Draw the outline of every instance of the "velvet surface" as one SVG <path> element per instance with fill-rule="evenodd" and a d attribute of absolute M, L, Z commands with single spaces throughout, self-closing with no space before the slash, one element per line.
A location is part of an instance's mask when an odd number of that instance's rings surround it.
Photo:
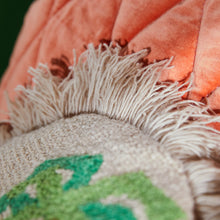
<path fill-rule="evenodd" d="M 2 81 L 0 89 L 0 110 L 6 110 L 6 103 L 3 97 L 4 90 L 8 91 L 10 98 L 14 99 L 15 95 L 14 88 L 19 84 L 25 84 L 28 80 L 28 75 L 27 71 L 30 66 L 36 67 L 39 62 L 46 63 L 52 68 L 51 58 L 58 58 L 63 55 L 69 60 L 69 64 L 72 64 L 72 49 L 75 48 L 78 55 L 85 50 L 84 46 L 91 42 L 96 45 L 104 39 L 109 40 L 119 40 L 123 43 L 128 42 L 128 47 L 129 51 L 137 51 L 147 47 L 151 47 L 151 52 L 148 57 L 150 63 L 151 61 L 174 57 L 172 64 L 175 66 L 172 70 L 167 71 L 161 76 L 161 80 L 184 81 L 194 72 L 193 90 L 188 97 L 191 99 L 200 100 L 204 97 L 208 97 L 209 105 L 214 109 L 220 109 L 220 92 L 218 87 L 220 84 L 220 62 L 218 62 L 220 55 L 220 2 L 213 0 L 206 1 L 204 0 L 166 0 L 162 1 L 156 0 L 144 0 L 135 1 L 127 0 L 123 1 L 119 0 L 106 1 L 90 0 L 92 1 L 83 0 L 79 1 L 75 0 L 38 0 L 33 3 L 27 15 L 21 32 L 11 58 L 9 66 Z M 1 114 L 0 119 L 6 118 Z"/>

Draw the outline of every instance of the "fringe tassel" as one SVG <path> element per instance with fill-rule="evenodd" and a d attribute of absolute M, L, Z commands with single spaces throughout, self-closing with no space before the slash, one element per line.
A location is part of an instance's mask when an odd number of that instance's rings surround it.
<path fill-rule="evenodd" d="M 187 84 L 179 85 L 179 82 L 159 82 L 160 75 L 162 71 L 172 68 L 170 65 L 172 59 L 158 62 L 144 66 L 142 60 L 148 54 L 148 50 L 144 50 L 130 55 L 120 56 L 121 46 L 112 47 L 114 46 L 100 45 L 96 50 L 93 45 L 89 45 L 88 50 L 81 55 L 76 64 L 76 55 L 74 58 L 74 64 L 71 68 L 69 74 L 64 80 L 53 76 L 47 66 L 40 64 L 37 69 L 30 69 L 30 73 L 33 77 L 33 88 L 25 88 L 20 85 L 17 89 L 21 94 L 14 102 L 8 101 L 10 123 L 13 128 L 7 136 L 5 131 L 0 143 L 11 136 L 17 136 L 46 125 L 61 118 L 70 117 L 82 113 L 95 113 L 105 115 L 111 118 L 128 122 L 141 130 L 156 141 L 160 143 L 161 148 L 165 148 L 173 157 L 183 162 L 192 187 L 192 192 L 195 197 L 197 215 L 209 219 L 220 219 L 220 186 L 220 168 L 218 167 L 220 163 L 220 133 L 206 124 L 214 122 L 220 122 L 220 117 L 216 116 L 211 116 L 208 112 L 208 108 L 203 104 L 195 101 L 182 99 L 183 94 L 191 89 L 191 83 L 185 91 L 181 91 Z"/>

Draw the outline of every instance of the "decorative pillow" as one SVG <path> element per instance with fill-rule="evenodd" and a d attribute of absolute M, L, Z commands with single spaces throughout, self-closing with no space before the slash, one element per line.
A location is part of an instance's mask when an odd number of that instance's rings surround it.
<path fill-rule="evenodd" d="M 75 64 L 70 66 L 68 75 L 64 78 L 54 75 L 48 66 L 41 64 L 35 69 L 29 70 L 33 77 L 33 84 L 18 87 L 18 98 L 8 103 L 10 122 L 0 125 L 0 219 L 19 219 L 62 220 L 68 219 L 81 220 L 85 219 L 100 220 L 131 219 L 141 220 L 220 219 L 220 199 L 219 191 L 220 181 L 219 151 L 220 136 L 218 131 L 208 126 L 207 123 L 220 122 L 219 117 L 210 114 L 208 108 L 203 104 L 195 101 L 185 100 L 181 97 L 186 93 L 180 89 L 190 90 L 192 85 L 188 83 L 159 82 L 162 73 L 170 70 L 172 59 L 165 60 L 148 64 L 145 59 L 149 52 L 149 48 L 128 55 L 125 49 L 117 45 L 100 44 L 96 49 L 91 43 L 87 49 L 78 59 L 74 57 Z"/>

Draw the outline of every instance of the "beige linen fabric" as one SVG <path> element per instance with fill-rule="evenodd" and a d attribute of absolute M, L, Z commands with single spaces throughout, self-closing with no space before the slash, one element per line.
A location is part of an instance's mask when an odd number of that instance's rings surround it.
<path fill-rule="evenodd" d="M 83 114 L 72 118 L 59 120 L 47 126 L 12 139 L 0 147 L 0 174 L 1 178 L 0 191 L 0 197 L 14 186 L 27 178 L 34 170 L 37 166 L 46 160 L 61 157 L 72 155 L 83 155 L 87 154 L 92 155 L 99 154 L 103 154 L 103 163 L 99 170 L 92 178 L 91 182 L 93 183 L 102 178 L 125 173 L 143 171 L 152 181 L 157 187 L 162 188 L 166 195 L 174 199 L 188 215 L 189 219 L 192 219 L 194 202 L 188 180 L 183 167 L 180 162 L 171 158 L 168 152 L 161 148 L 159 144 L 150 138 L 135 127 L 121 121 L 117 121 L 104 116 L 93 114 Z"/>

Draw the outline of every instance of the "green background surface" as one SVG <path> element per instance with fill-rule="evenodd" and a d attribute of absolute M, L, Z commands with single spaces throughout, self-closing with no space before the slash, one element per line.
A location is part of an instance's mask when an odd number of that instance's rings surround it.
<path fill-rule="evenodd" d="M 13 49 L 16 40 L 22 25 L 24 17 L 30 5 L 33 0 L 19 0 L 21 1 L 15 0 L 1 0 L 0 5 L 0 25 L 1 29 L 0 36 L 1 47 L 0 60 L 0 77 L 1 77 L 8 65 L 9 59 Z"/>

